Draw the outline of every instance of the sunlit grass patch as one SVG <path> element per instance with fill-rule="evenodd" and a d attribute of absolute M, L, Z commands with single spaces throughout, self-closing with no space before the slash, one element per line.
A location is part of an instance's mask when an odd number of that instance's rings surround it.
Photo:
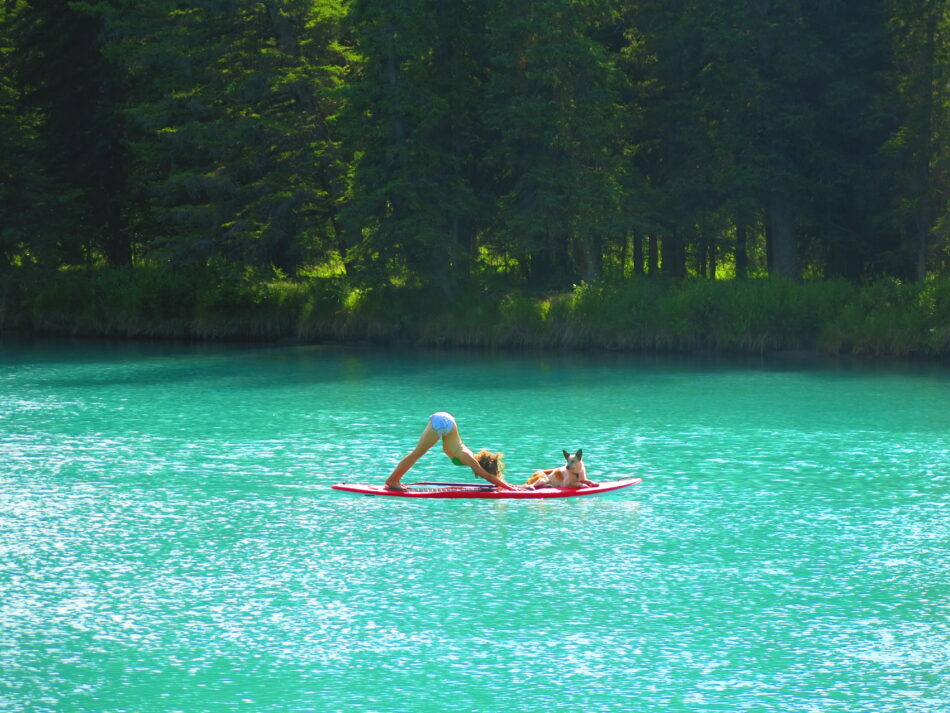
<path fill-rule="evenodd" d="M 820 350 L 830 354 L 944 356 L 950 354 L 950 280 L 934 280 L 921 285 L 884 280 L 863 286 L 828 279 L 802 283 L 769 278 L 740 281 L 693 279 L 675 281 L 643 277 L 578 284 L 559 292 L 532 295 L 498 286 L 492 289 L 470 285 L 453 296 L 438 288 L 385 281 L 374 286 L 356 282 L 329 269 L 290 277 L 273 271 L 263 274 L 249 270 L 210 269 L 174 270 L 158 262 L 125 269 L 97 266 L 46 272 L 22 269 L 0 295 L 0 326 L 35 332 L 130 337 L 206 339 L 403 342 L 430 346 L 599 349 L 631 351 L 713 351 L 757 354 L 777 350 Z"/>

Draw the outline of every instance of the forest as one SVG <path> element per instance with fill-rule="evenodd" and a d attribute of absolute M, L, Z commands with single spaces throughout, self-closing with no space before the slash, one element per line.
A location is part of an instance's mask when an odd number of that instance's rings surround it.
<path fill-rule="evenodd" d="M 627 349 L 821 349 L 834 352 L 950 354 L 950 9 L 944 0 L 208 0 L 2 0 L 0 9 L 0 329 L 133 336 L 409 340 L 430 344 L 598 346 Z"/>

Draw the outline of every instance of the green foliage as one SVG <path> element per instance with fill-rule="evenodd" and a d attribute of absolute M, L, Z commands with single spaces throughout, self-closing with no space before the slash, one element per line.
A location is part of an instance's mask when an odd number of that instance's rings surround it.
<path fill-rule="evenodd" d="M 0 227 L 0 269 L 15 264 L 40 264 L 52 267 L 65 263 L 78 264 L 100 256 L 117 265 L 131 262 L 131 241 L 122 212 L 126 171 L 120 112 L 123 96 L 122 80 L 99 52 L 100 23 L 67 2 L 52 0 L 3 3 L 0 7 Z"/>
<path fill-rule="evenodd" d="M 342 2 L 315 3 L 293 0 L 277 3 L 213 2 L 185 9 L 170 0 L 157 0 L 144 5 L 125 2 L 97 2 L 94 6 L 111 34 L 104 53 L 124 68 L 134 89 L 125 114 L 137 129 L 131 142 L 137 193 L 145 199 L 147 210 L 140 218 L 151 249 L 181 264 L 199 264 L 221 258 L 256 268 L 274 266 L 290 273 L 338 248 L 334 225 L 345 173 L 329 121 L 340 103 L 335 95 L 350 60 L 339 21 L 345 10 Z"/>
<path fill-rule="evenodd" d="M 355 289 L 347 278 L 321 277 L 290 279 L 276 273 L 264 274 L 221 264 L 216 269 L 187 272 L 157 264 L 135 268 L 64 269 L 52 274 L 35 272 L 0 301 L 0 326 L 54 333 L 123 336 L 212 339 L 403 342 L 434 346 L 599 349 L 630 351 L 709 351 L 757 354 L 786 350 L 816 350 L 839 355 L 950 356 L 950 279 L 920 284 L 886 280 L 859 287 L 842 280 L 799 284 L 783 279 L 732 281 L 635 279 L 609 284 L 581 284 L 568 291 L 538 297 L 517 293 L 471 293 L 457 302 L 446 301 L 437 289 L 409 286 Z"/>
<path fill-rule="evenodd" d="M 852 298 L 829 323 L 821 336 L 820 343 L 823 348 L 834 353 L 905 356 L 914 354 L 939 355 L 947 353 L 950 316 L 946 308 L 948 284 L 946 280 L 921 287 L 917 284 L 903 284 L 896 280 L 883 280 L 855 292 Z"/>
<path fill-rule="evenodd" d="M 67 315 L 57 329 L 151 331 L 218 337 L 253 334 L 411 339 L 443 344 L 599 345 L 611 348 L 771 350 L 819 344 L 839 352 L 940 353 L 948 340 L 945 323 L 933 321 L 947 301 L 939 280 L 916 292 L 926 276 L 945 276 L 950 265 L 950 94 L 950 15 L 939 1 L 845 0 L 828 3 L 619 0 L 373 0 L 211 0 L 191 4 L 168 0 L 16 0 L 0 4 L 0 289 L 8 324 Z M 459 329 L 474 314 L 481 327 Z"/>
<path fill-rule="evenodd" d="M 468 279 L 473 257 L 474 237 L 484 210 L 478 155 L 484 151 L 481 122 L 484 27 L 479 24 L 485 9 L 479 0 L 407 3 L 397 0 L 382 2 L 356 0 L 349 18 L 362 59 L 354 82 L 345 91 L 347 102 L 340 120 L 353 161 L 353 199 L 343 214 L 353 236 L 351 254 L 362 263 L 365 282 L 378 283 L 382 274 L 395 273 L 423 285 L 437 285 L 450 294 Z"/>
<path fill-rule="evenodd" d="M 131 270 L 127 268 L 105 268 L 89 271 L 84 269 L 64 268 L 55 273 L 34 273 L 30 280 L 19 286 L 20 312 L 28 315 L 29 323 L 25 326 L 36 331 L 63 334 L 145 337 L 160 336 L 186 336 L 187 317 L 192 314 L 201 280 L 166 267 L 150 266 Z"/>
<path fill-rule="evenodd" d="M 487 158 L 496 182 L 498 239 L 505 250 L 517 258 L 527 279 L 534 284 L 554 285 L 579 279 L 593 280 L 600 274 L 604 238 L 621 228 L 620 201 L 619 131 L 621 116 L 618 92 L 619 77 L 616 62 L 595 31 L 614 19 L 610 2 L 576 3 L 568 0 L 526 1 L 497 4 L 488 17 L 488 38 L 491 55 L 486 93 L 486 123 L 495 138 Z"/>
<path fill-rule="evenodd" d="M 490 327 L 488 339 L 489 343 L 518 347 L 539 346 L 545 343 L 545 323 L 543 305 L 540 301 L 519 295 L 507 295 L 500 302 L 498 319 Z"/>

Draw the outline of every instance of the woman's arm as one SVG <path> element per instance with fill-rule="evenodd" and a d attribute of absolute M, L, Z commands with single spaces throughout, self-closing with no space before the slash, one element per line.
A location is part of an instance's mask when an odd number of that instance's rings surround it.
<path fill-rule="evenodd" d="M 481 466 L 467 448 L 463 447 L 456 456 L 461 462 L 470 467 L 475 474 L 480 477 L 487 480 L 493 484 L 504 489 L 513 490 L 517 489 L 497 476 L 490 473 Z"/>

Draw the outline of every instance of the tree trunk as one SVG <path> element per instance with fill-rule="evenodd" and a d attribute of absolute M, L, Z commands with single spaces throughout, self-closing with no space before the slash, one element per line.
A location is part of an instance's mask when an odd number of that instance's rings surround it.
<path fill-rule="evenodd" d="M 630 237 L 625 234 L 622 240 L 621 246 L 620 269 L 620 278 L 623 279 L 626 277 L 626 267 L 629 256 L 629 249 Z"/>
<path fill-rule="evenodd" d="M 438 264 L 435 271 L 438 279 L 438 283 L 445 297 L 453 300 L 458 291 L 460 277 L 464 279 L 467 275 L 459 273 L 467 272 L 467 265 L 465 261 L 467 253 L 462 246 L 462 225 L 458 215 L 453 215 L 449 221 L 448 233 L 450 241 L 456 249 L 445 251 L 439 251 Z M 453 259 L 454 255 L 460 259 Z"/>
<path fill-rule="evenodd" d="M 348 242 L 341 222 L 337 214 L 330 217 L 330 224 L 333 230 L 334 238 L 333 244 L 335 245 L 343 265 L 345 275 L 352 275 L 356 266 L 355 262 L 350 254 L 349 250 L 351 246 Z"/>
<path fill-rule="evenodd" d="M 748 278 L 748 263 L 746 226 L 742 217 L 736 217 L 736 224 L 735 268 L 737 279 L 744 280 Z"/>
<path fill-rule="evenodd" d="M 395 38 L 399 31 L 399 27 L 392 23 L 386 30 L 386 52 L 385 63 L 387 79 L 392 96 L 390 105 L 391 123 L 394 142 L 400 162 L 401 168 L 405 169 L 407 165 L 407 158 L 406 135 L 403 112 L 399 97 L 400 81 L 398 70 L 398 58 L 396 57 Z"/>
<path fill-rule="evenodd" d="M 643 238 L 639 233 L 635 233 L 633 237 L 633 250 L 634 274 L 640 276 L 644 275 L 644 261 Z"/>
<path fill-rule="evenodd" d="M 931 166 L 933 151 L 934 72 L 937 14 L 933 2 L 928 2 L 925 10 L 926 36 L 924 47 L 924 55 L 921 59 L 923 73 L 920 80 L 922 106 L 920 110 L 920 123 L 917 148 L 915 152 L 917 163 L 916 172 L 917 194 L 918 200 L 915 224 L 915 277 L 918 282 L 922 282 L 926 277 L 927 260 L 929 248 L 929 238 L 933 220 L 931 205 L 931 195 L 932 185 Z"/>
<path fill-rule="evenodd" d="M 794 220 L 792 216 L 791 202 L 787 196 L 777 192 L 772 194 L 769 201 L 768 222 L 770 227 L 769 234 L 769 239 L 771 246 L 772 263 L 770 267 L 770 273 L 798 280 L 800 276 Z"/>
<path fill-rule="evenodd" d="M 685 252 L 682 239 L 679 235 L 673 234 L 663 238 L 662 251 L 662 271 L 665 276 L 676 278 L 681 278 L 685 276 Z"/>
<path fill-rule="evenodd" d="M 596 278 L 596 276 L 590 252 L 590 248 L 585 240 L 575 237 L 572 239 L 573 247 L 573 259 L 575 270 L 580 279 L 586 282 L 593 282 Z"/>
<path fill-rule="evenodd" d="M 650 276 L 657 276 L 659 269 L 659 251 L 658 240 L 655 235 L 650 235 L 648 239 L 648 272 Z"/>
<path fill-rule="evenodd" d="M 128 267 L 132 265 L 132 247 L 129 240 L 124 231 L 117 227 L 110 227 L 108 238 L 108 242 L 105 247 L 106 258 L 109 265 L 119 267 Z"/>

